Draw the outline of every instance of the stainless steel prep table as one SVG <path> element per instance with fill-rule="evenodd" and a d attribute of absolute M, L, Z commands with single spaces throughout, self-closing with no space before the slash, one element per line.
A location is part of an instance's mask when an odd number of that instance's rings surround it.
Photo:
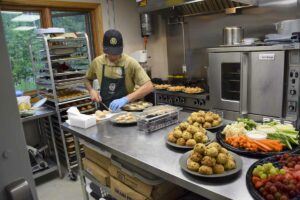
<path fill-rule="evenodd" d="M 196 178 L 182 171 L 179 164 L 179 160 L 183 152 L 172 149 L 166 145 L 165 140 L 166 134 L 173 129 L 176 125 L 171 126 L 149 134 L 139 131 L 136 126 L 130 127 L 120 127 L 112 125 L 109 121 L 105 121 L 95 126 L 87 129 L 83 129 L 69 126 L 66 123 L 61 127 L 74 135 L 74 140 L 78 150 L 78 140 L 82 140 L 86 143 L 90 144 L 108 152 L 115 156 L 122 158 L 134 165 L 150 172 L 164 179 L 180 186 L 209 199 L 219 200 L 228 199 L 232 199 L 236 200 L 241 199 L 245 200 L 252 199 L 246 187 L 246 173 L 251 164 L 257 160 L 253 159 L 242 157 L 243 163 L 243 168 L 241 173 L 233 179 L 215 180 L 212 179 L 208 181 Z M 180 120 L 185 120 L 190 113 L 185 112 L 180 112 Z M 85 190 L 85 180 L 80 171 L 83 190 Z M 79 168 L 82 169 L 82 164 L 80 161 Z M 85 194 L 86 198 L 89 195 Z"/>
<path fill-rule="evenodd" d="M 51 109 L 45 107 L 35 111 L 34 115 L 26 117 L 21 118 L 21 122 L 24 123 L 31 121 L 37 120 L 39 125 L 40 132 L 44 132 L 41 129 L 39 120 L 43 118 L 47 118 L 49 123 L 51 139 L 54 149 L 55 160 L 56 164 L 52 163 L 51 164 L 48 169 L 33 174 L 33 176 L 35 179 L 45 175 L 53 172 L 57 170 L 59 172 L 59 176 L 62 178 L 63 177 L 62 172 L 60 161 L 58 155 L 55 138 L 52 125 L 52 121 L 51 117 L 52 115 L 56 114 L 55 110 Z"/>

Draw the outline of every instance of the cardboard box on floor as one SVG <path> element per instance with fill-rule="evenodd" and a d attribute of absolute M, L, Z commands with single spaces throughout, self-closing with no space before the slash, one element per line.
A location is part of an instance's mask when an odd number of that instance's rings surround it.
<path fill-rule="evenodd" d="M 84 145 L 84 147 L 85 157 L 91 161 L 92 161 L 104 169 L 108 171 L 108 169 L 111 163 L 111 159 L 105 156 L 100 154 L 100 153 Z"/>
<path fill-rule="evenodd" d="M 181 194 L 182 194 L 183 189 L 169 182 L 165 181 L 159 184 L 155 185 L 150 185 L 142 181 L 137 178 L 130 175 L 123 171 L 117 166 L 113 164 L 111 164 L 109 168 L 109 171 L 110 175 L 120 182 L 124 184 L 123 185 L 127 186 L 132 190 L 137 192 L 141 194 L 149 199 L 158 200 L 160 199 L 163 200 L 161 197 L 165 195 L 170 196 L 170 198 L 168 197 L 167 199 L 172 199 L 171 197 L 169 193 L 175 191 L 173 190 L 178 190 L 178 194 Z M 132 195 L 132 192 L 128 193 Z M 177 194 L 173 194 L 176 196 Z M 121 187 L 124 188 L 126 187 Z"/>
<path fill-rule="evenodd" d="M 185 191 L 185 190 L 177 186 L 175 187 L 170 191 L 166 193 L 156 197 L 147 197 L 137 192 L 131 188 L 119 181 L 112 177 L 111 176 L 110 181 L 111 187 L 110 185 L 112 196 L 118 200 L 175 200 L 179 198 L 184 195 Z"/>
<path fill-rule="evenodd" d="M 90 173 L 93 176 L 102 184 L 106 186 L 110 186 L 110 176 L 108 172 L 93 162 L 85 158 L 84 160 L 83 158 L 83 163 L 84 169 Z"/>

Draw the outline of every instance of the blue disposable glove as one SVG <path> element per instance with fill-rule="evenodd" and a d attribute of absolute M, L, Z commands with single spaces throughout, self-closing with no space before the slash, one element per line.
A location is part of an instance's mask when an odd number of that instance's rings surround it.
<path fill-rule="evenodd" d="M 113 111 L 111 112 L 115 112 L 125 105 L 129 102 L 129 99 L 126 97 L 122 97 L 124 98 L 117 99 L 111 102 L 109 108 Z"/>

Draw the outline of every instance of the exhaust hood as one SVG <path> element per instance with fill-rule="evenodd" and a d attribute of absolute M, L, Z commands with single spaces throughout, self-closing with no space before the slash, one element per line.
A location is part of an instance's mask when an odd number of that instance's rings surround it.
<path fill-rule="evenodd" d="M 146 4 L 142 7 L 139 7 L 139 12 L 165 12 L 175 14 L 181 16 L 188 16 L 204 14 L 208 14 L 218 12 L 222 12 L 224 11 L 228 13 L 235 13 L 236 8 L 242 8 L 247 7 L 256 6 L 258 0 L 148 0 Z"/>

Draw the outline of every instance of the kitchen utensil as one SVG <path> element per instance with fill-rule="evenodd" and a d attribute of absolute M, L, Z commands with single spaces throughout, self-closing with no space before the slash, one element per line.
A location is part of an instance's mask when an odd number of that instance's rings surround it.
<path fill-rule="evenodd" d="M 274 24 L 278 33 L 284 35 L 292 35 L 293 32 L 300 32 L 300 19 L 293 19 L 289 20 L 285 20 L 278 22 Z"/>
<path fill-rule="evenodd" d="M 181 168 L 188 173 L 201 178 L 219 178 L 224 177 L 231 176 L 237 173 L 241 170 L 243 166 L 243 162 L 241 158 L 237 154 L 230 152 L 230 154 L 234 157 L 236 164 L 236 168 L 231 170 L 225 171 L 225 172 L 221 174 L 217 174 L 207 175 L 201 174 L 197 172 L 192 171 L 187 168 L 187 161 L 190 155 L 193 150 L 191 150 L 182 155 L 179 161 L 180 163 Z"/>
<path fill-rule="evenodd" d="M 106 110 L 111 111 L 111 109 L 102 102 L 99 102 L 99 104 L 103 105 L 103 106 Z"/>
<path fill-rule="evenodd" d="M 244 35 L 244 31 L 242 27 L 233 26 L 231 27 L 224 27 L 223 32 L 223 44 L 226 45 L 236 45 L 241 44 Z"/>

